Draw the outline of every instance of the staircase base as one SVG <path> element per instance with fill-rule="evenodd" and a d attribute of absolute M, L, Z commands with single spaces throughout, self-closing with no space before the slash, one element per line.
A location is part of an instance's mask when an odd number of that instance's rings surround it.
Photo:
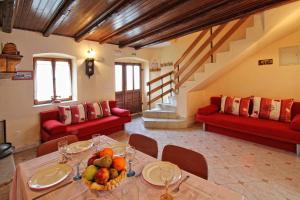
<path fill-rule="evenodd" d="M 142 119 L 144 123 L 145 128 L 151 128 L 168 129 L 174 129 L 187 128 L 189 125 L 188 121 L 186 119 L 182 118 L 172 119 L 156 118 L 152 118 L 142 117 Z"/>

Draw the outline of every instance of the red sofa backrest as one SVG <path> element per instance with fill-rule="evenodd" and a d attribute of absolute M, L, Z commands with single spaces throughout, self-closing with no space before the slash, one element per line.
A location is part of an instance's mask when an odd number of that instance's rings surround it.
<path fill-rule="evenodd" d="M 297 114 L 300 114 L 300 102 L 294 102 L 292 108 L 292 114 L 291 118 L 293 119 Z M 211 104 L 213 104 L 217 106 L 218 106 L 219 110 L 221 106 L 221 97 L 211 97 L 210 100 Z M 249 114 L 253 113 L 252 112 L 253 106 L 253 101 L 251 101 L 250 104 L 249 110 Z"/>
<path fill-rule="evenodd" d="M 42 127 L 42 125 L 45 121 L 52 120 L 59 120 L 59 114 L 58 109 L 53 109 L 51 110 L 40 112 L 40 124 L 41 126 L 39 127 Z M 109 104 L 110 108 L 115 108 L 116 106 L 116 101 L 111 100 L 110 102 L 109 100 Z"/>

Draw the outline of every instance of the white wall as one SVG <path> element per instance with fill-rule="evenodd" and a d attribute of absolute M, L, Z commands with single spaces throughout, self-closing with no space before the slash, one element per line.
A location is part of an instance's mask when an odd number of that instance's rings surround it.
<path fill-rule="evenodd" d="M 85 41 L 78 43 L 73 40 L 75 39 L 65 37 L 52 35 L 49 37 L 43 37 L 40 33 L 18 30 L 14 30 L 11 34 L 0 32 L 0 43 L 12 42 L 16 44 L 18 49 L 24 57 L 18 66 L 18 70 L 33 70 L 33 55 L 41 53 L 55 53 L 66 54 L 75 58 L 77 67 L 78 102 L 91 101 L 95 101 L 101 99 L 114 99 L 114 64 L 116 58 L 123 57 L 137 57 L 148 61 L 152 50 L 144 49 L 137 51 L 130 48 L 120 49 L 114 45 L 101 45 L 97 42 Z M 23 81 L 3 80 L 0 80 L 0 119 L 7 119 L 7 134 L 8 140 L 19 149 L 28 147 L 39 144 L 39 112 L 50 109 L 58 105 L 33 107 L 33 98 L 34 94 L 33 81 Z M 92 48 L 96 51 L 95 62 L 95 74 L 90 79 L 85 74 L 85 60 L 87 56 L 87 49 Z"/>

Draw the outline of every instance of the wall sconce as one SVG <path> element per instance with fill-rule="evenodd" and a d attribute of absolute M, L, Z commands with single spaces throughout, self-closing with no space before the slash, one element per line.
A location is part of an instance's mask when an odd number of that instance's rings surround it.
<path fill-rule="evenodd" d="M 94 57 L 96 53 L 93 49 L 89 49 L 87 53 L 88 57 L 85 61 L 86 65 L 86 75 L 90 78 L 94 73 Z"/>

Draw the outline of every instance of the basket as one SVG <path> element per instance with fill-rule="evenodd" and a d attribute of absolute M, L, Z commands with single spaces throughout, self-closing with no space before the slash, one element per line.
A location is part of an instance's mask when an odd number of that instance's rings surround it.
<path fill-rule="evenodd" d="M 2 50 L 2 54 L 18 55 L 18 53 L 16 45 L 13 43 L 6 43 L 3 48 Z"/>

